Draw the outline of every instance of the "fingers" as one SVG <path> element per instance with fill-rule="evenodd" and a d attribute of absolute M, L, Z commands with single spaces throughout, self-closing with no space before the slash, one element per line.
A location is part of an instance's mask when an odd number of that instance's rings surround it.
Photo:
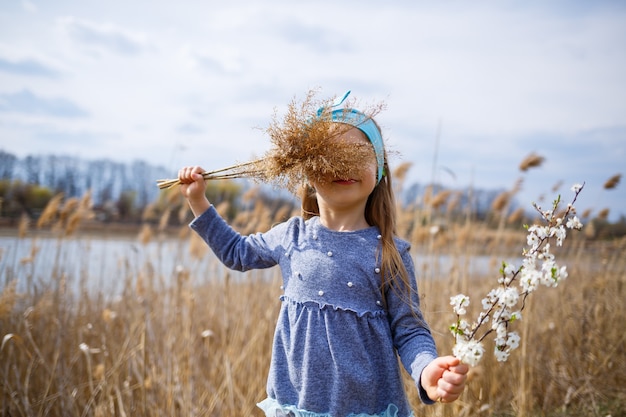
<path fill-rule="evenodd" d="M 183 184 L 189 184 L 197 181 L 204 171 L 201 167 L 197 166 L 188 166 L 180 169 L 178 175 L 179 181 Z"/>
<path fill-rule="evenodd" d="M 469 371 L 469 366 L 463 363 L 457 358 L 453 356 L 445 356 L 436 359 L 438 366 L 443 369 L 443 372 L 448 371 L 453 372 L 459 374 L 467 374 Z"/>
<path fill-rule="evenodd" d="M 466 379 L 466 375 L 462 374 L 458 374 L 450 371 L 445 371 L 442 377 L 438 382 L 438 387 L 439 389 L 452 394 L 460 394 L 463 390 L 465 385 Z"/>
<path fill-rule="evenodd" d="M 438 381 L 437 386 L 438 402 L 451 402 L 456 400 L 463 392 L 467 378 L 467 374 L 470 368 L 465 364 L 461 363 L 457 360 L 451 360 L 447 363 L 451 366 L 444 370 L 441 377 Z"/>
<path fill-rule="evenodd" d="M 468 374 L 469 370 L 470 369 L 468 365 L 463 363 L 459 363 L 458 365 L 452 366 L 449 367 L 448 370 L 453 373 L 466 376 Z"/>

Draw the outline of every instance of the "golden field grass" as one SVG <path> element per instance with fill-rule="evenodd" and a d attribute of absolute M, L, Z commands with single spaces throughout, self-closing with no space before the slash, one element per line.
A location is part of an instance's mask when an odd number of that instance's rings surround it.
<path fill-rule="evenodd" d="M 136 264 L 135 253 L 121 260 L 121 273 L 104 278 L 118 282 L 119 294 L 90 290 L 90 274 L 73 272 L 72 263 L 84 262 L 89 253 L 80 251 L 44 267 L 37 263 L 44 254 L 34 249 L 30 256 L 12 264 L 5 259 L 0 286 L 0 416 L 262 416 L 255 404 L 265 398 L 265 385 L 275 320 L 279 309 L 280 279 L 278 269 L 268 274 L 253 270 L 242 279 L 227 272 L 216 263 L 195 262 L 209 256 L 206 248 L 184 226 L 169 235 L 147 225 L 136 239 L 139 253 L 150 243 L 174 239 L 192 260 L 171 271 L 164 271 L 158 258 Z M 413 383 L 407 378 L 407 388 L 417 416 L 626 416 L 626 333 L 623 329 L 626 318 L 626 240 L 607 242 L 588 240 L 583 233 L 570 232 L 562 248 L 554 251 L 559 262 L 568 266 L 569 278 L 556 289 L 543 288 L 530 297 L 517 328 L 522 338 L 520 347 L 506 363 L 498 363 L 487 353 L 480 365 L 472 370 L 465 394 L 455 404 L 420 405 Z M 446 328 L 455 320 L 448 298 L 462 291 L 472 298 L 474 308 L 480 305 L 480 300 L 495 284 L 502 259 L 520 259 L 525 240 L 524 229 L 466 220 L 436 230 L 416 217 L 430 219 L 433 214 L 406 209 L 399 214 L 399 233 L 413 242 L 423 311 L 431 327 L 441 354 L 449 354 L 454 340 Z M 36 247 L 39 235 L 53 236 L 61 247 L 69 241 L 63 226 L 87 240 L 75 223 L 67 222 L 51 231 L 28 228 L 26 224 L 13 232 L 16 244 L 29 241 Z M 259 205 L 234 222 L 242 230 L 267 227 L 283 213 L 270 212 Z M 471 274 L 470 263 L 477 256 L 487 257 L 490 270 Z M 162 257 L 179 255 L 163 249 Z"/>

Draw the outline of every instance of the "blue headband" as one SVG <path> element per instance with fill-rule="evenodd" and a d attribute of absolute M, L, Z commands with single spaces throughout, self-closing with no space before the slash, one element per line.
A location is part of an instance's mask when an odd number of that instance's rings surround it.
<path fill-rule="evenodd" d="M 355 109 L 341 108 L 330 111 L 331 121 L 350 125 L 355 127 L 362 131 L 373 145 L 377 161 L 377 184 L 382 179 L 384 172 L 384 149 L 383 140 L 380 131 L 372 118 Z M 344 96 L 338 99 L 330 105 L 330 108 L 335 108 L 341 105 L 352 91 L 348 91 Z M 325 109 L 324 106 L 317 111 L 318 117 L 322 116 Z"/>

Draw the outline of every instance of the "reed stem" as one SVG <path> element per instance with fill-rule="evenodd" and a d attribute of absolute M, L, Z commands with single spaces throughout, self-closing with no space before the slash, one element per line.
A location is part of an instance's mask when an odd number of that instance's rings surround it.
<path fill-rule="evenodd" d="M 264 160 L 262 158 L 257 160 L 251 161 L 234 165 L 224 168 L 216 170 L 203 172 L 202 175 L 205 180 L 235 179 L 238 178 L 263 177 L 264 170 L 258 168 Z M 157 180 L 157 184 L 160 189 L 168 189 L 181 183 L 178 179 L 163 179 Z M 247 167 L 254 167 L 250 169 L 241 169 Z"/>

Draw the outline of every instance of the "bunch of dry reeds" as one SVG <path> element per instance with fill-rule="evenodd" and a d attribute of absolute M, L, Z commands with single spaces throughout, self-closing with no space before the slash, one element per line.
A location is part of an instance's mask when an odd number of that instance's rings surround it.
<path fill-rule="evenodd" d="M 373 148 L 368 144 L 349 144 L 332 140 L 351 129 L 350 125 L 331 123 L 329 110 L 317 113 L 319 109 L 330 109 L 330 100 L 320 101 L 315 99 L 315 91 L 311 89 L 300 104 L 294 99 L 288 106 L 287 112 L 281 121 L 274 112 L 272 121 L 266 131 L 273 146 L 261 159 L 235 165 L 223 169 L 208 171 L 203 174 L 205 180 L 244 178 L 249 178 L 273 184 L 294 192 L 304 181 L 318 181 L 327 177 L 341 177 L 360 169 L 366 161 L 374 157 Z M 361 110 L 371 119 L 385 107 L 383 103 Z M 156 181 L 160 189 L 165 189 L 179 184 L 178 179 Z M 353 101 L 346 101 L 345 109 L 352 107 Z"/>

